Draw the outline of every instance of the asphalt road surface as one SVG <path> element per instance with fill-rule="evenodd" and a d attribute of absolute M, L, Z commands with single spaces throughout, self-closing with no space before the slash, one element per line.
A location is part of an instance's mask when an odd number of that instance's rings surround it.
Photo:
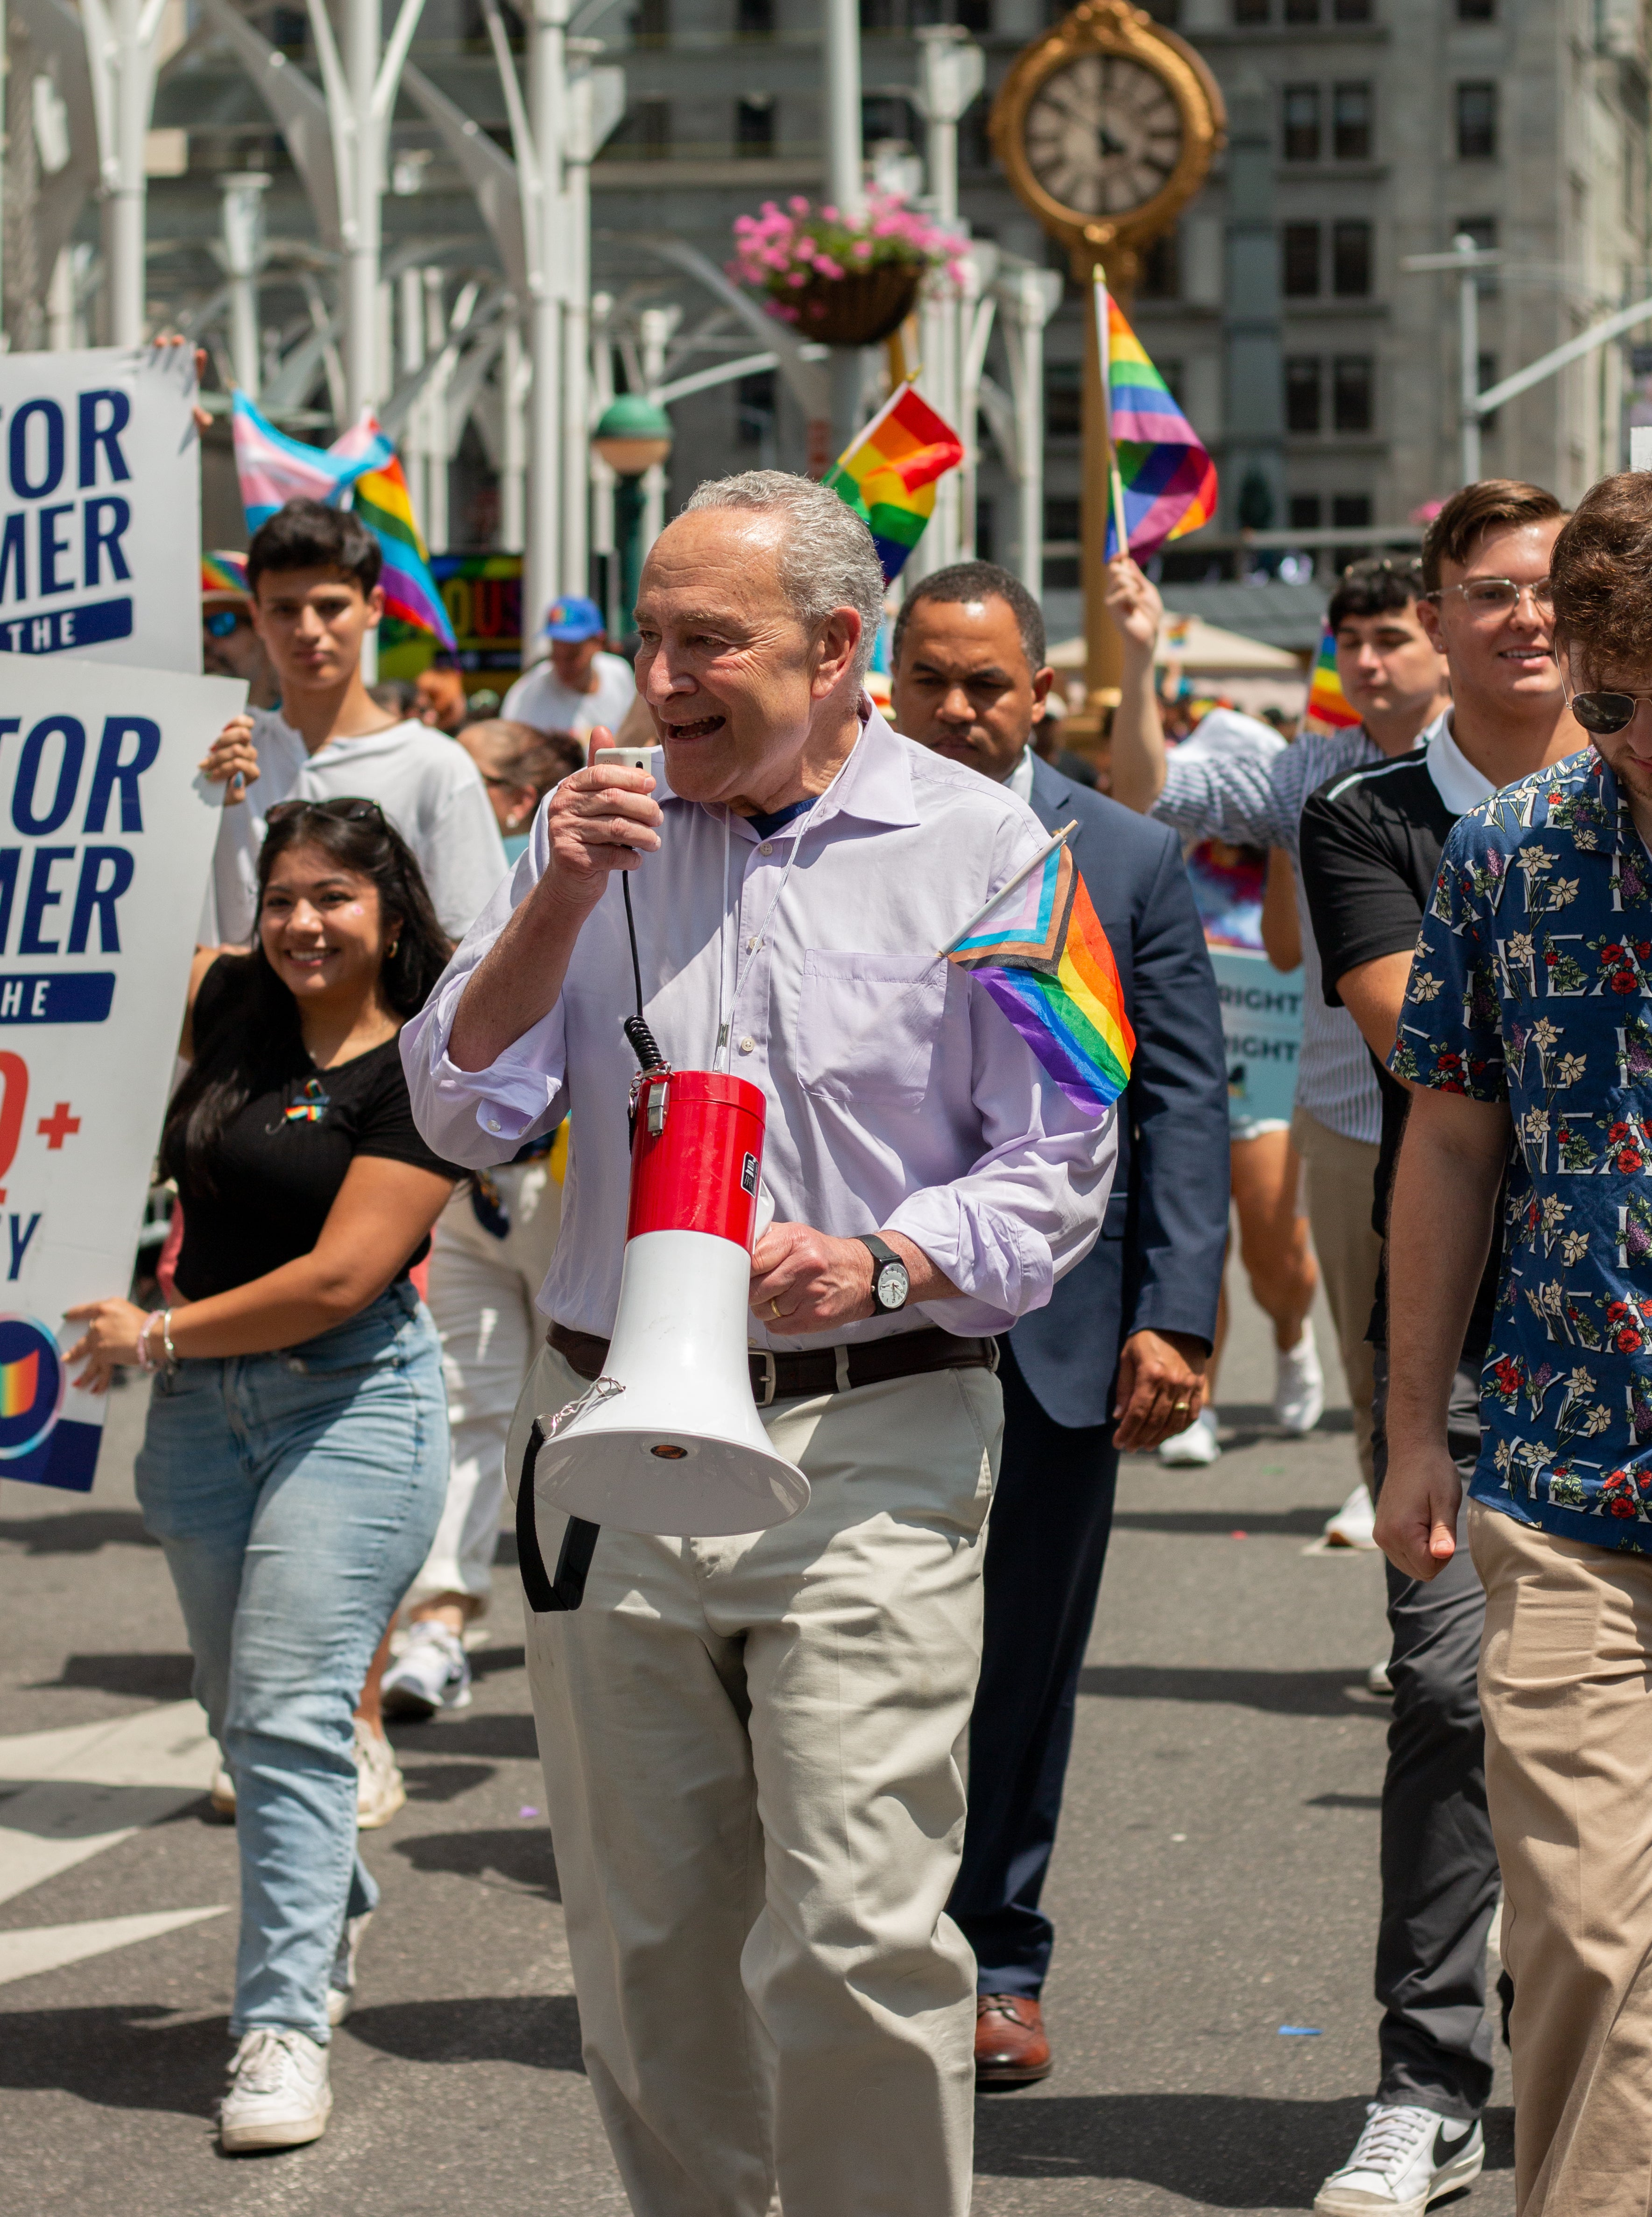
<path fill-rule="evenodd" d="M 226 2058 L 237 1886 L 234 1832 L 203 1821 L 206 1757 L 178 1615 L 160 1552 L 145 1542 L 130 1482 L 143 1399 L 134 1386 L 116 1394 L 96 1489 L 89 1498 L 0 1486 L 5 1606 L 0 1745 L 0 2136 L 9 2183 L 0 2203 L 34 2217 L 558 2217 L 626 2208 L 585 2079 L 520 1641 L 515 1578 L 506 1567 L 468 1712 L 394 1733 L 410 1794 L 406 1810 L 365 1843 L 385 1899 L 362 1955 L 361 2004 L 335 2042 L 333 2124 L 313 2147 L 248 2160 L 218 2154 L 212 2121 Z M 1063 1832 L 1049 1893 L 1060 1935 L 1047 2004 L 1058 2060 L 1046 2084 L 978 2103 L 975 2209 L 983 2217 L 1302 2210 L 1352 2143 L 1376 2076 L 1371 1971 L 1385 1707 L 1364 1691 L 1365 1670 L 1385 1648 L 1378 1559 L 1315 1546 L 1353 1477 L 1345 1405 L 1306 1441 L 1282 1441 L 1267 1424 L 1272 1365 L 1242 1297 L 1222 1395 L 1228 1452 L 1211 1472 L 1174 1473 L 1131 1460 L 1086 1670 Z M 1487 2176 L 1458 2205 L 1467 2217 L 1507 2217 L 1513 2207 L 1507 2059 L 1501 2060 Z"/>

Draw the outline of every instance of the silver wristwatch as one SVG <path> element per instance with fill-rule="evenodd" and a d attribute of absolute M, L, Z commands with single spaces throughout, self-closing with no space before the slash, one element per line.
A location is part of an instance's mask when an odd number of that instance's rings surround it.
<path fill-rule="evenodd" d="M 872 1296 L 878 1315 L 897 1312 L 905 1306 L 911 1292 L 908 1269 L 888 1243 L 875 1235 L 855 1235 L 870 1252 L 873 1259 Z"/>

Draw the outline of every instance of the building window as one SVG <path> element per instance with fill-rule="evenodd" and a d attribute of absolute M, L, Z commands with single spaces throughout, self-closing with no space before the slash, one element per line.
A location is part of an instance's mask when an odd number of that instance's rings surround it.
<path fill-rule="evenodd" d="M 1369 496 L 1362 494 L 1341 494 L 1331 497 L 1331 523 L 1333 528 L 1369 528 L 1372 521 L 1372 503 Z"/>
<path fill-rule="evenodd" d="M 913 105 L 906 97 L 897 95 L 872 95 L 862 96 L 861 107 L 863 145 L 870 147 L 884 141 L 909 145 L 915 142 Z"/>
<path fill-rule="evenodd" d="M 773 155 L 775 140 L 775 100 L 771 94 L 752 94 L 741 98 L 736 104 L 736 145 L 738 155 L 743 157 L 766 157 Z"/>
<path fill-rule="evenodd" d="M 1321 289 L 1321 226 L 1316 223 L 1296 223 L 1283 226 L 1282 291 L 1288 298 L 1317 298 Z"/>
<path fill-rule="evenodd" d="M 1373 361 L 1370 356 L 1336 356 L 1333 369 L 1333 427 L 1338 433 L 1369 433 L 1373 424 Z"/>
<path fill-rule="evenodd" d="M 1489 159 L 1497 157 L 1497 84 L 1489 81 L 1458 82 L 1455 93 L 1457 151 L 1459 159 Z"/>
<path fill-rule="evenodd" d="M 1140 264 L 1137 290 L 1138 298 L 1156 300 L 1175 300 L 1180 297 L 1178 234 L 1174 227 L 1153 241 L 1143 251 Z"/>
<path fill-rule="evenodd" d="M 669 100 L 649 97 L 633 101 L 612 144 L 619 154 L 641 159 L 662 159 L 669 154 L 671 142 L 671 105 Z"/>
<path fill-rule="evenodd" d="M 977 498 L 976 509 L 976 559 L 991 563 L 996 558 L 995 510 L 993 503 L 988 498 Z"/>
<path fill-rule="evenodd" d="M 1078 438 L 1082 434 L 1082 366 L 1078 361 L 1046 361 L 1045 367 L 1045 414 L 1047 438 Z"/>
<path fill-rule="evenodd" d="M 1497 357 L 1494 352 L 1482 351 L 1476 356 L 1476 390 L 1482 393 L 1487 392 L 1499 381 Z M 1495 429 L 1499 411 L 1494 409 L 1490 413 L 1481 416 L 1480 422 L 1482 432 Z"/>
<path fill-rule="evenodd" d="M 1372 0 L 1335 0 L 1334 15 L 1335 22 L 1347 23 L 1364 23 L 1372 20 Z"/>
<path fill-rule="evenodd" d="M 1333 91 L 1333 153 L 1337 160 L 1367 161 L 1372 157 L 1372 91 L 1369 83 L 1338 83 Z"/>
<path fill-rule="evenodd" d="M 1372 227 L 1367 220 L 1353 219 L 1336 222 L 1332 228 L 1332 281 L 1334 294 L 1342 298 L 1366 297 L 1372 292 Z"/>
<path fill-rule="evenodd" d="M 775 29 L 775 0 L 736 0 L 736 34 L 743 37 L 765 37 L 773 35 Z"/>
<path fill-rule="evenodd" d="M 670 31 L 670 0 L 638 0 L 631 17 L 632 41 L 638 43 L 662 44 L 669 40 Z"/>
<path fill-rule="evenodd" d="M 1496 11 L 1495 0 L 1457 0 L 1456 12 L 1458 20 L 1464 22 L 1489 22 L 1495 20 Z"/>
<path fill-rule="evenodd" d="M 1318 357 L 1292 356 L 1285 361 L 1286 430 L 1298 434 L 1317 434 L 1321 429 L 1322 364 Z"/>
<path fill-rule="evenodd" d="M 1320 0 L 1284 0 L 1284 20 L 1286 24 L 1316 24 L 1320 20 Z"/>
<path fill-rule="evenodd" d="M 1269 0 L 1233 0 L 1233 20 L 1237 26 L 1265 24 L 1270 20 Z"/>
<path fill-rule="evenodd" d="M 1321 528 L 1322 509 L 1321 497 L 1316 494 L 1296 494 L 1291 496 L 1289 501 L 1289 523 L 1291 529 L 1316 530 Z"/>
<path fill-rule="evenodd" d="M 1283 95 L 1284 155 L 1286 161 L 1317 162 L 1321 152 L 1321 93 L 1317 85 L 1286 85 Z"/>
<path fill-rule="evenodd" d="M 1461 219 L 1452 227 L 1453 235 L 1463 233 L 1470 236 L 1476 247 L 1485 250 L 1495 250 L 1498 244 L 1499 233 L 1497 218 L 1489 215 L 1477 215 Z M 1495 266 L 1476 272 L 1476 289 L 1482 297 L 1495 294 L 1498 289 L 1498 274 Z"/>
<path fill-rule="evenodd" d="M 1082 526 L 1082 503 L 1077 497 L 1047 496 L 1045 503 L 1045 581 L 1046 588 L 1070 589 L 1079 584 Z"/>
<path fill-rule="evenodd" d="M 774 370 L 749 374 L 737 380 L 736 386 L 736 443 L 743 448 L 761 449 L 774 441 L 777 411 L 777 387 Z"/>
<path fill-rule="evenodd" d="M 1172 398 L 1179 407 L 1185 406 L 1183 393 L 1184 383 L 1184 366 L 1180 359 L 1171 357 L 1161 357 L 1156 365 Z"/>

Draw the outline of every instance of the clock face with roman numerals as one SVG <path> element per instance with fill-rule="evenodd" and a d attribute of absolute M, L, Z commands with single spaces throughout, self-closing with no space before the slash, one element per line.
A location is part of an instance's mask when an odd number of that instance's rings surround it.
<path fill-rule="evenodd" d="M 1025 156 L 1035 180 L 1051 198 L 1084 219 L 1120 218 L 1143 206 L 1165 187 L 1183 151 L 1184 122 L 1179 105 L 1158 72 L 1130 57 L 1094 52 L 1079 57 L 1046 78 L 1027 104 L 1024 129 Z"/>

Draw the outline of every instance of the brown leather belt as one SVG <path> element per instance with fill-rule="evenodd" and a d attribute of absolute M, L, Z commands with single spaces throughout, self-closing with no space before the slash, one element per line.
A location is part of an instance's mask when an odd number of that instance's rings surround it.
<path fill-rule="evenodd" d="M 760 1408 L 781 1400 L 847 1391 L 906 1376 L 947 1370 L 998 1367 L 997 1342 L 990 1337 L 962 1337 L 934 1327 L 850 1345 L 782 1354 L 755 1349 L 748 1349 L 752 1392 Z M 552 1323 L 546 1332 L 546 1341 L 580 1377 L 593 1382 L 603 1374 L 610 1344 L 606 1339 Z"/>

